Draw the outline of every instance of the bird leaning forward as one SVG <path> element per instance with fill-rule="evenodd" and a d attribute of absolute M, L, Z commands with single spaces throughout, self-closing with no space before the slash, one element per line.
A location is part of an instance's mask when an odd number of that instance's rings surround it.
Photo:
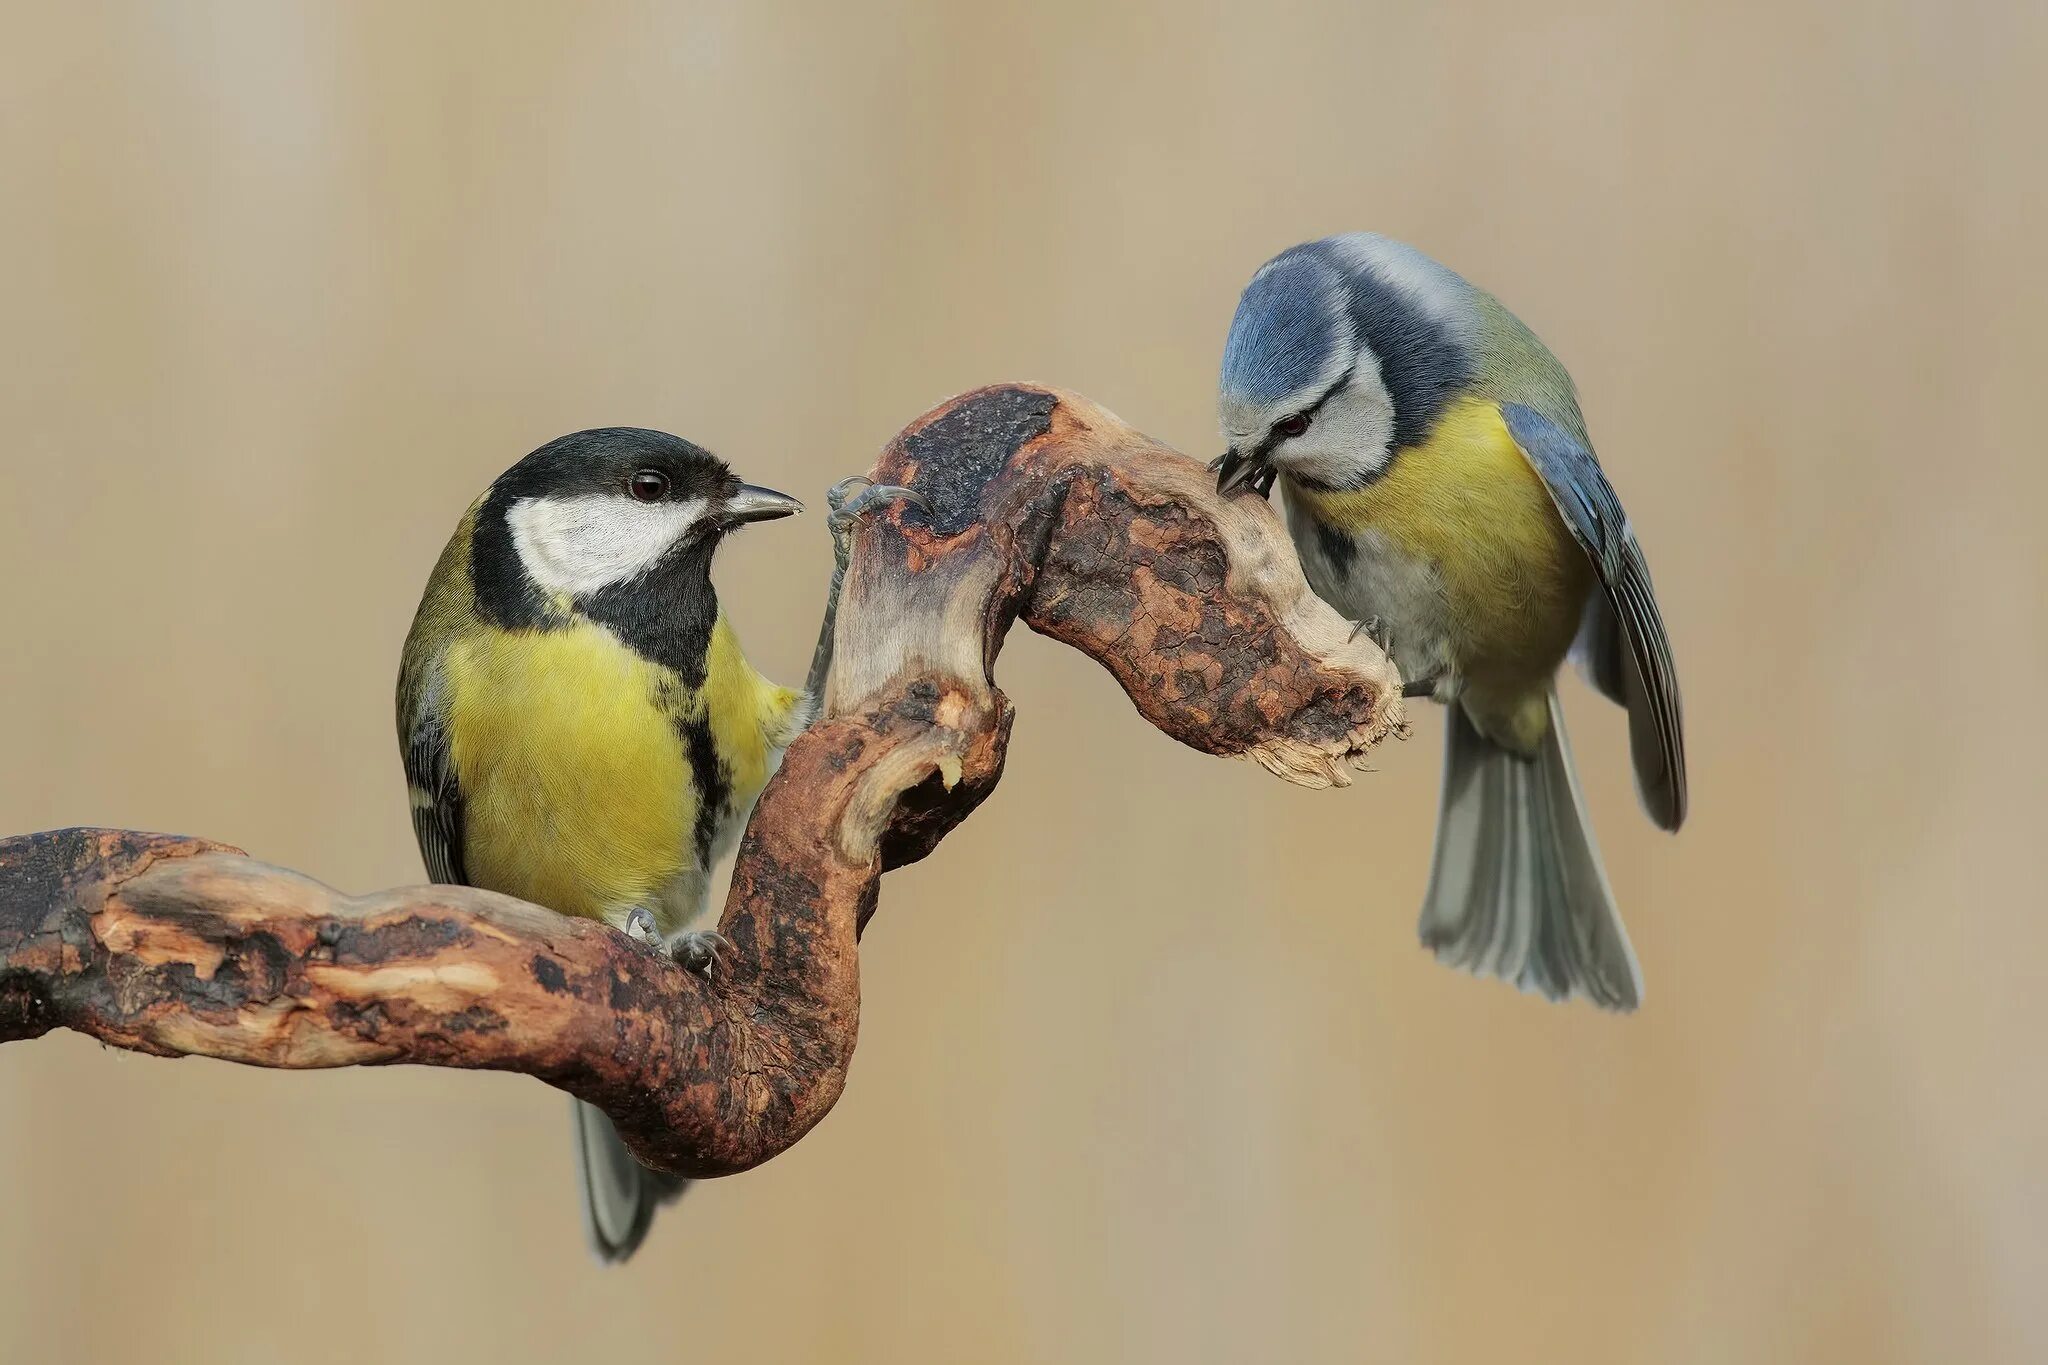
<path fill-rule="evenodd" d="M 1654 823 L 1675 831 L 1687 814 L 1687 781 L 1678 678 L 1644 553 L 1593 450 L 1570 376 L 1542 342 L 1500 302 L 1416 249 L 1374 234 L 1351 234 L 1296 246 L 1263 265 L 1244 290 L 1224 346 L 1218 408 L 1228 451 L 1214 463 L 1220 491 L 1277 489 L 1309 583 L 1324 600 L 1373 631 L 1411 686 L 1448 706 L 1446 763 L 1432 869 L 1419 934 L 1442 961 L 1557 999 L 1583 996 L 1608 1009 L 1633 1010 L 1643 997 L 1640 972 L 1603 869 L 1567 745 L 1554 679 L 1569 654 L 1599 691 L 1627 707 L 1637 788 Z"/>

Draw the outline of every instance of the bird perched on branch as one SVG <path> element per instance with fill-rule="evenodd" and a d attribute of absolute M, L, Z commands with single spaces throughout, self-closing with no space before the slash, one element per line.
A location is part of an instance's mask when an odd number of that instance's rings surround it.
<path fill-rule="evenodd" d="M 1559 999 L 1581 994 L 1607 1008 L 1630 1010 L 1641 1001 L 1641 978 L 1593 839 L 1566 742 L 1554 679 L 1569 652 L 1600 691 L 1627 707 L 1638 790 L 1653 821 L 1675 831 L 1686 816 L 1687 785 L 1678 681 L 1644 554 L 1592 449 L 1570 376 L 1537 337 L 1498 301 L 1411 246 L 1359 233 L 1296 246 L 1263 265 L 1244 291 L 1229 332 L 1220 374 L 1219 415 L 1229 450 L 1215 464 L 1219 489 L 1283 490 L 1288 524 L 1314 591 L 1381 639 L 1410 688 L 1449 705 L 1446 765 L 1432 873 L 1421 916 L 1420 935 L 1442 960 Z"/>
<path fill-rule="evenodd" d="M 708 974 L 724 941 L 683 927 L 704 909 L 713 862 L 733 843 L 786 745 L 810 721 L 831 653 L 830 609 L 807 692 L 773 684 L 749 663 L 711 585 L 711 561 L 724 537 L 740 527 L 800 512 L 796 498 L 742 482 L 713 454 L 672 434 L 611 427 L 564 436 L 534 451 L 497 479 L 463 517 L 432 574 L 405 646 L 398 692 L 398 724 L 417 838 L 432 880 L 491 889 L 571 915 L 599 920 Z M 602 1260 L 623 1261 L 640 1245 L 656 1206 L 679 1195 L 686 1182 L 640 1165 L 601 1111 L 576 1101 L 575 1130 L 588 1233 Z M 843 487 L 831 496 L 842 573 L 845 518 L 902 489 L 870 489 L 842 510 Z"/>

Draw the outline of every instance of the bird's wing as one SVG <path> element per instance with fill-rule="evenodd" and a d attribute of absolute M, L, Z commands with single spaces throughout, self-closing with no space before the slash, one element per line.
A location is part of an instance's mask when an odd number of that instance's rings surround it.
<path fill-rule="evenodd" d="M 1621 693 L 1630 714 L 1631 745 L 1641 798 L 1653 819 L 1663 828 L 1676 830 L 1685 818 L 1688 797 L 1680 695 L 1670 643 L 1654 593 L 1647 563 L 1617 496 L 1593 454 L 1581 440 L 1528 406 L 1503 402 L 1500 410 L 1508 431 L 1546 485 L 1564 521 L 1593 564 L 1622 637 Z"/>
<path fill-rule="evenodd" d="M 403 752 L 415 834 L 431 880 L 437 883 L 468 884 L 463 845 L 463 799 L 452 759 L 443 712 L 435 703 L 439 678 L 429 675 L 417 689 L 408 689 L 414 703 L 406 708 Z"/>

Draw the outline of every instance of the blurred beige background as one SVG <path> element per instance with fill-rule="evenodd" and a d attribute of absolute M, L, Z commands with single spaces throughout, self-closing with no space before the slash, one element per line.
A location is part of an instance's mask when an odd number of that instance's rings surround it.
<path fill-rule="evenodd" d="M 2022 1361 L 2048 1359 L 2048 1128 L 2043 670 L 2048 670 L 2042 137 L 2048 14 L 2039 4 L 1316 4 L 761 5 L 10 4 L 0 36 L 0 832 L 90 822 L 207 833 L 354 890 L 420 879 L 390 722 L 395 655 L 429 564 L 469 497 L 536 443 L 596 423 L 674 428 L 729 454 L 749 477 L 813 495 L 947 393 L 1003 377 L 1067 384 L 1200 458 L 1213 453 L 1212 375 L 1237 289 L 1266 255 L 1308 236 L 1370 226 L 1417 242 L 1507 298 L 1565 358 L 1654 563 L 1686 683 L 1696 813 L 1676 840 L 1653 833 L 1630 793 L 1622 718 L 1574 681 L 1566 699 L 1599 830 L 1650 984 L 1637 1018 L 1549 1006 L 1439 968 L 1415 945 L 1441 738 L 1434 713 L 1350 792 L 1312 794 L 1170 745 L 1080 658 L 1026 635 L 1001 660 L 1021 717 L 1003 790 L 927 864 L 892 879 L 868 943 L 862 1050 L 839 1110 L 787 1158 L 693 1193 L 626 1272 L 601 1273 L 580 1243 L 563 1097 L 529 1080 L 407 1070 L 290 1075 L 114 1054 L 68 1034 L 0 1050 L 0 1361 Z M 815 518 L 740 537 L 720 579 L 753 654 L 785 678 L 806 662 L 829 553 Z"/>

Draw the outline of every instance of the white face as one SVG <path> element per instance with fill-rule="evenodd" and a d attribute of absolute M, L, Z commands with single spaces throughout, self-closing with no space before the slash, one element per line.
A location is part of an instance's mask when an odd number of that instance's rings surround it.
<path fill-rule="evenodd" d="M 643 503 L 621 493 L 519 499 L 507 511 L 506 520 L 516 552 L 530 578 L 545 590 L 585 597 L 603 588 L 633 580 L 652 570 L 668 553 L 702 524 L 709 506 L 704 498 Z"/>
<path fill-rule="evenodd" d="M 1363 348 L 1345 358 L 1350 374 L 1334 391 L 1326 386 L 1345 375 L 1343 368 L 1279 402 L 1253 408 L 1248 405 L 1228 405 L 1223 414 L 1223 435 L 1234 450 L 1247 455 L 1272 439 L 1264 458 L 1282 473 L 1311 484 L 1342 488 L 1361 486 L 1386 466 L 1392 453 L 1394 414 L 1391 397 L 1381 378 L 1378 361 L 1369 349 Z M 1287 422 L 1306 413 L 1308 427 L 1298 435 L 1285 435 Z"/>

